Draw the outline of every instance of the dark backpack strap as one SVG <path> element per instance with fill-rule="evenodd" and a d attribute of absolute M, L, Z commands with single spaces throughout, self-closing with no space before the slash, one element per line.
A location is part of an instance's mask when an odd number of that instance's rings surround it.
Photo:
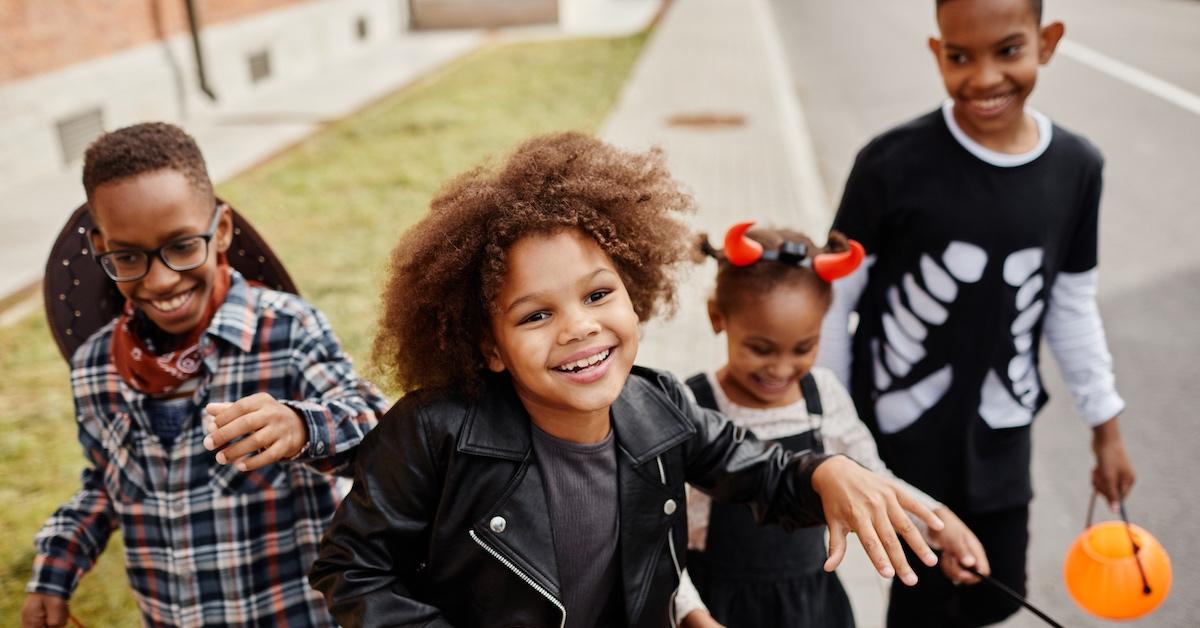
<path fill-rule="evenodd" d="M 696 399 L 697 404 L 705 408 L 713 410 L 718 410 L 718 406 L 714 392 L 709 382 L 705 373 L 699 373 L 692 376 L 685 381 L 686 385 L 691 389 Z"/>
<path fill-rule="evenodd" d="M 810 371 L 798 382 L 806 404 L 807 411 L 814 418 L 812 434 L 813 438 L 813 449 L 821 453 L 825 452 L 821 430 L 823 409 L 818 388 L 814 377 Z"/>
<path fill-rule="evenodd" d="M 819 416 L 823 415 L 823 409 L 818 388 L 814 378 L 810 371 L 798 382 L 807 407 L 807 411 L 812 415 Z"/>

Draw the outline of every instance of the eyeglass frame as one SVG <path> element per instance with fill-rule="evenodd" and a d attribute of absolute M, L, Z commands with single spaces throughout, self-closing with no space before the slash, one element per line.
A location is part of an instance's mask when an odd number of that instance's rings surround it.
<path fill-rule="evenodd" d="M 183 272 L 203 266 L 208 261 L 210 252 L 211 242 L 220 226 L 220 219 L 228 205 L 224 203 L 216 203 L 213 216 L 206 231 L 199 234 L 181 236 L 172 239 L 158 247 L 152 249 L 130 248 L 125 248 L 97 253 L 93 250 L 93 258 L 107 276 L 115 282 L 124 283 L 140 280 L 149 274 L 154 258 L 158 258 L 168 269 L 177 272 Z M 200 238 L 204 241 L 205 251 L 204 258 L 196 264 L 178 267 L 169 262 L 163 254 L 163 250 L 171 245 L 194 238 Z M 136 252 L 144 255 L 145 265 L 143 272 L 139 276 L 128 278 L 115 278 L 102 260 L 115 254 Z M 93 229 L 92 233 L 98 233 L 99 229 Z"/>

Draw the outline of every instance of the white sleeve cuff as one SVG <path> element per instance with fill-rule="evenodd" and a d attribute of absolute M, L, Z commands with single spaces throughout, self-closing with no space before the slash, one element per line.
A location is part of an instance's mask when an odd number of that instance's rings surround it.
<path fill-rule="evenodd" d="M 698 610 L 707 610 L 698 592 L 695 588 L 686 569 L 681 573 L 680 582 L 675 599 L 675 606 L 676 616 L 681 623 L 691 612 Z"/>
<path fill-rule="evenodd" d="M 1064 380 L 1074 399 L 1076 410 L 1089 425 L 1094 427 L 1114 417 L 1124 409 L 1125 404 L 1116 391 L 1111 355 L 1108 348 L 1096 299 L 1097 289 L 1097 270 L 1093 269 L 1082 273 L 1059 273 L 1052 288 L 1044 326 L 1045 338 L 1060 367 Z"/>

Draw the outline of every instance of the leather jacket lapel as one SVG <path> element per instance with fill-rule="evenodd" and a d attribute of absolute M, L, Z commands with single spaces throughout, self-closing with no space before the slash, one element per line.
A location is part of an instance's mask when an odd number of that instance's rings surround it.
<path fill-rule="evenodd" d="M 683 548 L 679 541 L 686 538 L 684 496 L 671 491 L 672 474 L 682 475 L 682 468 L 672 469 L 665 454 L 696 434 L 694 426 L 642 377 L 631 377 L 610 411 L 618 445 L 618 489 L 620 504 L 620 560 L 627 625 L 659 625 L 666 617 L 640 620 L 654 584 L 676 586 Z M 562 595 L 542 471 L 533 460 L 530 420 L 507 377 L 490 377 L 486 383 L 490 391 L 466 417 L 456 445 L 460 452 L 520 462 L 520 467 L 496 505 L 471 526 L 476 541 L 562 611 Z M 681 523 L 680 539 L 670 539 L 675 523 Z"/>
<path fill-rule="evenodd" d="M 611 407 L 612 420 L 621 444 L 634 459 L 635 464 L 641 465 L 652 462 L 654 458 L 695 435 L 695 429 L 677 407 L 668 402 L 660 391 L 654 390 L 645 378 L 646 369 L 634 367 L 635 373 L 642 370 L 643 377 L 629 377 L 621 393 Z M 658 377 L 657 373 L 649 372 L 653 377 Z"/>
<path fill-rule="evenodd" d="M 562 594 L 550 520 L 541 471 L 536 464 L 532 464 L 532 451 L 529 454 L 500 499 L 485 516 L 474 523 L 472 529 L 476 536 L 512 564 L 510 567 L 531 580 L 547 592 L 561 608 Z"/>
<path fill-rule="evenodd" d="M 517 461 L 524 460 L 529 456 L 532 444 L 530 429 L 530 419 L 508 377 L 492 375 L 485 379 L 486 391 L 471 405 L 458 438 L 458 449 L 463 452 Z"/>
<path fill-rule="evenodd" d="M 656 625 L 667 618 L 648 618 L 644 622 L 640 620 L 653 584 L 677 583 L 681 557 L 676 553 L 683 550 L 670 537 L 677 522 L 687 522 L 683 492 L 671 490 L 672 474 L 682 474 L 682 469 L 672 469 L 667 452 L 695 434 L 695 430 L 677 410 L 645 388 L 642 378 L 631 377 L 621 395 L 612 407 L 612 420 L 619 446 L 618 467 L 621 529 L 620 533 L 622 577 L 627 625 Z"/>
<path fill-rule="evenodd" d="M 685 509 L 677 507 L 669 516 L 664 510 L 664 506 L 669 500 L 679 504 L 681 496 L 676 496 L 656 478 L 646 476 L 649 471 L 657 472 L 657 464 L 635 466 L 633 457 L 622 446 L 618 458 L 618 475 L 620 502 L 620 546 L 621 568 L 627 625 L 637 626 L 657 571 L 670 564 L 673 558 L 662 554 L 669 551 L 668 537 L 676 516 L 683 516 Z"/>

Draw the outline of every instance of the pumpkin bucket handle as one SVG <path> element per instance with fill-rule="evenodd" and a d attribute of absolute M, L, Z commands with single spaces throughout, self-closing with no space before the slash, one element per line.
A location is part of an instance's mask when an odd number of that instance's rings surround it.
<path fill-rule="evenodd" d="M 1139 554 L 1141 548 L 1134 535 L 1123 499 L 1119 503 L 1119 516 L 1127 533 L 1132 549 L 1132 554 L 1135 561 L 1142 584 L 1142 593 L 1147 596 L 1153 594 Z M 1086 520 L 1085 529 L 1091 528 L 1097 500 L 1100 495 L 1094 490 L 1091 496 Z"/>

